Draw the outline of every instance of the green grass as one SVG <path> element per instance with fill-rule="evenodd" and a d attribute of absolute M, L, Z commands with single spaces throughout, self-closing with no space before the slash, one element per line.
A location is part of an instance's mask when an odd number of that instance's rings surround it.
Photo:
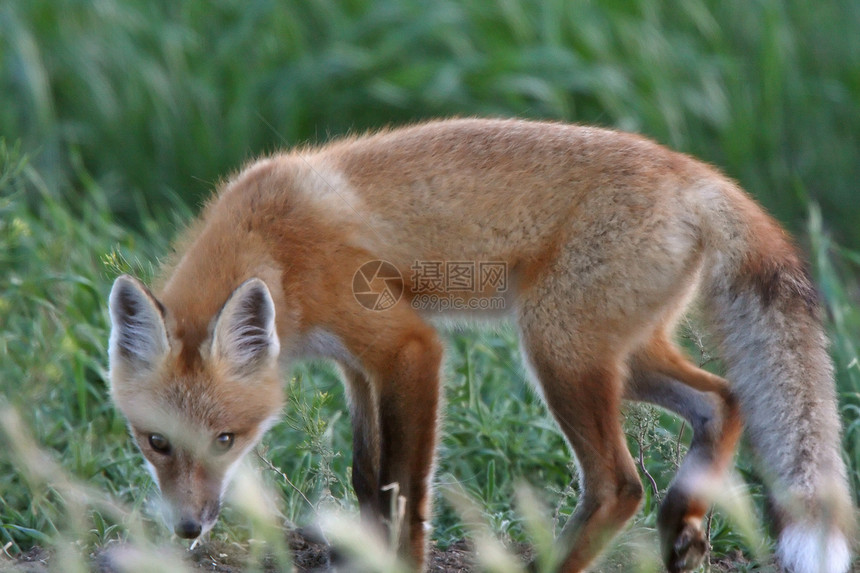
<path fill-rule="evenodd" d="M 860 179 L 860 114 L 856 113 L 860 81 L 860 6 L 850 0 L 815 3 L 800 0 L 741 2 L 693 0 L 580 2 L 507 0 L 490 9 L 483 0 L 441 1 L 226 0 L 222 2 L 10 0 L 0 5 L 0 134 L 21 139 L 45 179 L 70 194 L 68 148 L 78 149 L 84 166 L 103 187 L 113 212 L 139 224 L 137 197 L 143 194 L 154 211 L 168 211 L 176 193 L 193 205 L 223 175 L 257 153 L 289 143 L 324 140 L 332 135 L 431 116 L 481 114 L 557 118 L 617 126 L 642 132 L 721 166 L 798 231 L 811 198 L 820 204 L 829 227 L 850 242 L 860 239 L 854 182 Z"/>
<path fill-rule="evenodd" d="M 0 432 L 0 545 L 13 555 L 40 544 L 84 555 L 123 539 L 171 544 L 151 507 L 157 493 L 108 398 L 105 383 L 107 327 L 106 294 L 119 271 L 150 278 L 177 231 L 219 179 L 254 155 L 285 146 L 427 117 L 451 115 L 516 115 L 603 124 L 636 130 L 716 164 L 737 179 L 799 236 L 826 302 L 845 430 L 844 447 L 854 491 L 860 490 L 860 292 L 856 286 L 860 267 L 860 205 L 855 198 L 860 172 L 860 113 L 860 4 L 847 0 L 819 3 L 767 0 L 740 3 L 696 0 L 580 2 L 507 0 L 490 7 L 483 1 L 360 0 L 315 2 L 252 0 L 218 2 L 11 0 L 0 4 L 0 402 L 21 415 L 22 433 Z M 508 545 L 542 536 L 531 524 L 532 504 L 511 502 L 521 481 L 530 482 L 551 532 L 563 522 L 577 501 L 570 457 L 558 432 L 523 379 L 514 334 L 503 328 L 489 332 L 459 332 L 448 336 L 447 407 L 437 480 L 445 496 L 439 498 L 433 536 L 443 546 L 468 533 L 473 513 Z M 299 365 L 289 383 L 290 401 L 285 417 L 266 439 L 261 455 L 292 482 L 260 461 L 265 481 L 279 493 L 277 520 L 302 524 L 329 511 L 355 513 L 349 480 L 350 442 L 341 385 L 326 365 Z M 664 491 L 677 462 L 680 422 L 648 409 L 637 410 L 628 429 L 633 452 L 642 444 L 647 471 Z M 212 537 L 252 548 L 251 538 L 269 535 L 246 511 L 227 511 Z M 718 511 L 711 529 L 716 554 L 753 551 L 736 526 Z M 656 499 L 648 487 L 646 503 L 619 547 L 638 547 L 654 531 Z M 28 469 L 27 451 L 15 447 L 31 442 L 48 455 L 51 475 Z M 464 492 L 475 506 L 463 507 L 456 492 Z M 742 457 L 740 472 L 752 476 Z"/>

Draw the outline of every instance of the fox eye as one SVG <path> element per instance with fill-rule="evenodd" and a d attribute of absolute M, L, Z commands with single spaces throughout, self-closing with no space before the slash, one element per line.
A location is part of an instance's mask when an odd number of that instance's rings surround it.
<path fill-rule="evenodd" d="M 234 433 L 220 433 L 216 438 L 213 444 L 213 450 L 215 454 L 219 454 L 224 453 L 231 449 L 233 445 L 234 441 Z"/>
<path fill-rule="evenodd" d="M 149 434 L 148 439 L 149 444 L 152 448 L 152 449 L 161 454 L 165 455 L 169 454 L 171 450 L 171 446 L 169 441 L 161 434 L 153 433 L 154 434 Z"/>

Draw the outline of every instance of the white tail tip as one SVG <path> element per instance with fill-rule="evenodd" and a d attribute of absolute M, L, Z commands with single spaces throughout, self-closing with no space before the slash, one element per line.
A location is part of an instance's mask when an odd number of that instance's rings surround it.
<path fill-rule="evenodd" d="M 782 566 L 790 573 L 844 573 L 849 572 L 851 556 L 848 542 L 844 535 L 838 530 L 825 531 L 818 526 L 807 524 L 793 524 L 785 528 L 780 534 L 777 551 L 778 557 Z"/>

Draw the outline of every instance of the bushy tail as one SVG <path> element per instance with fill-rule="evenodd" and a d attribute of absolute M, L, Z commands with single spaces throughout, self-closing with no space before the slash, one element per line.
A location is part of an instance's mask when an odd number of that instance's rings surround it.
<path fill-rule="evenodd" d="M 713 258 L 705 284 L 706 305 L 717 330 L 721 353 L 727 363 L 727 377 L 740 401 L 747 437 L 756 453 L 765 479 L 769 482 L 772 516 L 778 536 L 777 556 L 783 568 L 793 573 L 843 573 L 849 570 L 854 518 L 845 465 L 840 454 L 841 425 L 838 412 L 833 368 L 827 348 L 816 291 L 797 252 L 780 227 L 739 190 L 729 185 L 721 195 L 719 211 L 724 219 L 712 227 L 706 249 Z"/>

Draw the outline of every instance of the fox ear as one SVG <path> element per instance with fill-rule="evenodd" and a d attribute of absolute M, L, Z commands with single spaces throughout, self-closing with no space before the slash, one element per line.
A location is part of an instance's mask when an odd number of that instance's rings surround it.
<path fill-rule="evenodd" d="M 252 278 L 241 285 L 233 292 L 216 319 L 212 341 L 211 355 L 215 361 L 226 366 L 231 373 L 241 377 L 254 375 L 259 369 L 272 364 L 277 358 L 280 347 L 275 324 L 275 306 L 269 290 L 263 280 Z"/>
<path fill-rule="evenodd" d="M 164 308 L 140 281 L 128 275 L 122 275 L 116 279 L 111 291 L 109 301 L 110 316 L 112 325 L 109 346 L 109 355 L 110 369 L 115 372 L 124 367 L 132 368 L 131 372 L 152 370 L 167 353 L 169 346 L 164 320 Z"/>

